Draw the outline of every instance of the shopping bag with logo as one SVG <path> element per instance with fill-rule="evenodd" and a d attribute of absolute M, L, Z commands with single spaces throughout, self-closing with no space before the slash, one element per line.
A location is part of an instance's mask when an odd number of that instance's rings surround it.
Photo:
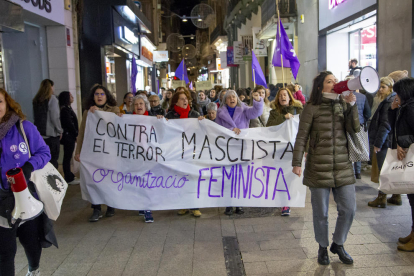
<path fill-rule="evenodd" d="M 40 200 L 44 203 L 44 210 L 47 216 L 51 219 L 56 221 L 60 214 L 61 208 L 62 203 L 67 190 L 68 185 L 64 179 L 55 167 L 49 162 L 42 169 L 36 170 L 32 172 L 30 180 L 35 184 L 36 191 L 38 195 Z M 19 132 L 23 137 L 28 148 L 29 158 L 31 157 L 31 152 L 29 144 L 22 124 L 20 121 L 20 125 L 18 128 Z"/>
<path fill-rule="evenodd" d="M 409 149 L 404 160 L 400 161 L 397 157 L 397 150 L 388 149 L 387 153 L 380 175 L 380 185 L 379 190 L 387 194 L 414 194 L 414 144 L 412 144 Z"/>

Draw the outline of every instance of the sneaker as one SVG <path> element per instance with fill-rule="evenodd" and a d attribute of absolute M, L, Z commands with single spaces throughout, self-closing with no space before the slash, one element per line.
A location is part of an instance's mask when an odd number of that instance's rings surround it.
<path fill-rule="evenodd" d="M 187 209 L 182 209 L 178 211 L 177 214 L 180 215 L 184 215 L 188 213 L 190 211 Z"/>
<path fill-rule="evenodd" d="M 139 215 L 138 213 L 139 216 L 144 216 L 145 215 L 145 211 L 139 211 Z"/>
<path fill-rule="evenodd" d="M 111 207 L 108 206 L 106 213 L 106 217 L 113 217 L 115 214 L 115 209 Z"/>
<path fill-rule="evenodd" d="M 154 222 L 154 221 L 151 211 L 145 211 L 145 213 L 144 218 L 146 223 L 150 223 Z"/>
<path fill-rule="evenodd" d="M 40 270 L 39 268 L 35 270 L 30 272 L 29 270 L 26 275 L 27 276 L 40 276 Z"/>
<path fill-rule="evenodd" d="M 103 217 L 100 210 L 96 209 L 94 209 L 93 212 L 92 216 L 89 218 L 89 222 L 97 222 L 99 219 Z"/>
<path fill-rule="evenodd" d="M 290 207 L 283 207 L 281 212 L 281 216 L 289 216 L 290 214 Z"/>
<path fill-rule="evenodd" d="M 224 214 L 226 215 L 230 215 L 229 216 L 233 214 L 233 208 L 231 207 L 226 207 Z"/>
<path fill-rule="evenodd" d="M 355 176 L 356 179 L 361 179 L 361 174 L 360 173 L 356 173 Z"/>
<path fill-rule="evenodd" d="M 200 217 L 202 215 L 200 211 L 201 210 L 192 210 L 192 213 L 194 217 Z"/>
<path fill-rule="evenodd" d="M 76 178 L 70 182 L 66 183 L 69 185 L 79 185 L 80 184 L 80 180 L 77 178 Z"/>
<path fill-rule="evenodd" d="M 236 207 L 236 212 L 235 210 L 236 214 L 244 214 L 244 211 L 242 207 Z"/>

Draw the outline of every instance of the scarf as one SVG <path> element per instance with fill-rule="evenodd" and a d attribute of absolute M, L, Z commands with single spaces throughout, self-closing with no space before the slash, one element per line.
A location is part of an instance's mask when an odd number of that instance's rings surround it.
<path fill-rule="evenodd" d="M 0 140 L 1 140 L 5 137 L 8 132 L 17 122 L 20 118 L 17 114 L 13 112 L 8 121 L 0 123 Z"/>
<path fill-rule="evenodd" d="M 234 114 L 234 113 L 237 106 L 233 108 L 232 108 L 228 106 L 227 105 L 227 109 L 232 119 Z"/>
<path fill-rule="evenodd" d="M 336 100 L 338 99 L 340 95 L 335 93 L 325 92 L 322 93 L 324 98 L 330 99 L 332 100 Z"/>
<path fill-rule="evenodd" d="M 204 101 L 198 100 L 198 104 L 202 107 L 203 107 L 210 103 L 212 101 L 208 98 L 207 97 Z"/>
<path fill-rule="evenodd" d="M 149 114 L 150 113 L 146 110 L 144 114 L 141 115 L 145 116 L 148 116 Z M 132 114 L 137 115 L 139 114 L 135 113 L 135 110 Z"/>
<path fill-rule="evenodd" d="M 99 109 L 103 109 L 105 107 L 106 103 L 102 105 L 96 105 Z"/>
<path fill-rule="evenodd" d="M 180 119 L 184 118 L 188 118 L 188 116 L 190 111 L 190 107 L 188 104 L 186 109 L 184 109 L 176 105 L 174 107 L 175 112 L 176 112 L 180 115 Z"/>

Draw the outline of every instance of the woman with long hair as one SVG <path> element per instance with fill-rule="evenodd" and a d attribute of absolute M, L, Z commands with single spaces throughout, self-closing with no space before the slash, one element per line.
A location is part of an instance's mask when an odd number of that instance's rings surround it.
<path fill-rule="evenodd" d="M 347 144 L 346 131 L 360 132 L 360 127 L 357 106 L 349 104 L 357 100 L 353 93 L 345 97 L 341 97 L 333 91 L 336 80 L 335 76 L 330 71 L 323 71 L 314 80 L 310 100 L 303 110 L 300 120 L 299 129 L 296 139 L 292 160 L 293 172 L 301 177 L 302 172 L 302 160 L 309 140 L 309 146 L 304 173 L 303 184 L 310 188 L 315 238 L 319 244 L 318 263 L 327 266 L 330 262 L 327 249 L 329 242 L 328 211 L 331 189 L 337 206 L 338 215 L 332 243 L 330 250 L 333 254 L 338 254 L 340 260 L 346 264 L 352 264 L 354 259 L 344 250 L 344 244 L 353 221 L 356 207 L 355 188 L 355 177 L 352 164 L 349 160 L 349 154 Z"/>
<path fill-rule="evenodd" d="M 60 111 L 58 101 L 54 94 L 54 82 L 49 79 L 44 79 L 41 83 L 38 91 L 33 100 L 34 124 L 38 129 L 50 149 L 51 157 L 50 161 L 55 168 L 58 169 L 58 161 L 60 149 L 60 141 L 63 131 L 60 120 Z"/>
<path fill-rule="evenodd" d="M 79 180 L 75 178 L 75 176 L 71 170 L 71 162 L 72 156 L 74 152 L 76 140 L 78 135 L 78 122 L 77 117 L 71 106 L 74 100 L 72 94 L 68 91 L 64 91 L 59 94 L 60 118 L 61 124 L 63 128 L 62 138 L 60 142 L 63 146 L 64 150 L 63 165 L 62 163 L 65 180 L 68 184 L 74 185 L 79 184 Z"/>
<path fill-rule="evenodd" d="M 161 107 L 167 112 L 168 112 L 171 99 L 174 93 L 174 90 L 172 89 L 168 89 L 167 91 L 166 89 L 165 96 L 165 100 L 164 98 L 161 102 Z"/>
<path fill-rule="evenodd" d="M 197 95 L 197 103 L 200 107 L 203 113 L 203 114 L 200 115 L 206 115 L 207 113 L 206 107 L 211 101 L 206 95 L 204 91 L 199 91 Z"/>
<path fill-rule="evenodd" d="M 15 275 L 15 259 L 17 248 L 16 237 L 19 237 L 20 243 L 23 247 L 28 261 L 28 276 L 40 275 L 39 267 L 42 250 L 42 242 L 45 238 L 45 230 L 42 225 L 45 223 L 46 215 L 42 215 L 14 226 L 11 223 L 11 214 L 15 206 L 14 196 L 7 181 L 6 172 L 11 169 L 16 168 L 21 168 L 28 184 L 30 192 L 38 199 L 36 193 L 31 191 L 30 178 L 32 172 L 43 168 L 51 158 L 49 149 L 41 135 L 35 126 L 30 122 L 25 120 L 25 116 L 22 112 L 20 105 L 12 99 L 6 91 L 0 88 L 0 138 L 1 148 L 0 171 L 1 169 L 0 186 L 0 275 L 8 276 Z M 23 126 L 29 145 L 26 145 L 25 141 L 17 128 Z M 55 239 L 52 229 L 46 233 L 49 235 L 53 233 L 53 238 Z M 29 150 L 30 149 L 31 157 L 29 157 Z M 45 100 L 47 103 L 47 96 Z"/>
<path fill-rule="evenodd" d="M 268 119 L 269 119 L 270 112 L 271 110 L 270 103 L 266 95 L 266 91 L 264 86 L 260 85 L 257 85 L 254 89 L 251 94 L 250 101 L 250 106 L 253 106 L 254 100 L 254 96 L 257 94 L 262 98 L 264 102 L 263 107 L 263 111 L 261 115 L 256 118 L 250 120 L 250 125 L 249 123 L 250 128 L 262 127 L 266 127 Z"/>
<path fill-rule="evenodd" d="M 119 107 L 120 112 L 123 114 L 132 114 L 133 110 L 133 105 L 132 101 L 134 97 L 133 93 L 129 92 L 127 92 L 124 96 L 123 100 L 123 104 L 120 106 Z"/>
<path fill-rule="evenodd" d="M 84 107 L 84 111 L 80 128 L 75 155 L 75 160 L 80 162 L 80 155 L 82 148 L 84 137 L 86 125 L 86 121 L 87 117 L 89 111 L 93 113 L 97 110 L 108 112 L 111 112 L 116 114 L 121 115 L 119 108 L 116 101 L 108 89 L 104 86 L 99 84 L 95 84 L 91 89 L 89 96 L 85 100 Z M 102 218 L 101 209 L 101 205 L 92 204 L 93 213 L 89 219 L 90 222 L 95 222 Z M 112 217 L 115 213 L 115 209 L 109 206 L 107 208 L 106 217 Z"/>

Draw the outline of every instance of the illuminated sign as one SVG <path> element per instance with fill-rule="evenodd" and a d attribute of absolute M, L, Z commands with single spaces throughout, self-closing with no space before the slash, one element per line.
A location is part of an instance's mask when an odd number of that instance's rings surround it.
<path fill-rule="evenodd" d="M 125 26 L 119 28 L 121 28 L 121 38 L 125 41 L 132 44 L 136 44 L 138 43 L 138 39 L 135 35 L 133 31 L 132 31 L 128 28 Z"/>
<path fill-rule="evenodd" d="M 329 0 L 329 9 L 331 9 L 342 3 L 346 1 L 347 0 Z"/>

